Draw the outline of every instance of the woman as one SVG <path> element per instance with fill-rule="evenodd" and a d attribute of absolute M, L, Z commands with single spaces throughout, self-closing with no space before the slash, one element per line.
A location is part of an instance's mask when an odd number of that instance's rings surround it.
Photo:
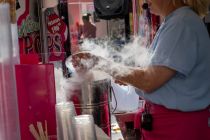
<path fill-rule="evenodd" d="M 151 46 L 153 53 L 150 65 L 145 68 L 132 68 L 130 73 L 125 75 L 121 75 L 115 72 L 110 74 L 116 79 L 120 81 L 135 86 L 138 94 L 147 101 L 146 111 L 146 115 L 149 125 L 143 122 L 142 139 L 147 140 L 210 140 L 210 69 L 210 41 L 207 30 L 201 18 L 207 13 L 209 2 L 208 0 L 148 0 L 149 7 L 152 13 L 162 16 L 164 20 L 155 37 Z M 85 57 L 90 58 L 90 54 L 80 54 L 75 56 L 81 58 Z"/>

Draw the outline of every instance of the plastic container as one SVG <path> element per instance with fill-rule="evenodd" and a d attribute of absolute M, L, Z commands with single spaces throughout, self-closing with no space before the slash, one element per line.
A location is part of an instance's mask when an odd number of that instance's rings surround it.
<path fill-rule="evenodd" d="M 15 79 L 14 68 L 14 63 L 13 54 L 12 40 L 11 27 L 9 9 L 9 4 L 1 3 L 0 4 L 0 140 L 20 140 L 19 120 L 18 113 L 17 96 Z"/>
<path fill-rule="evenodd" d="M 56 116 L 57 132 L 57 140 L 74 140 L 73 128 L 72 124 L 72 120 L 73 118 L 76 114 L 73 102 L 64 102 L 56 104 Z"/>
<path fill-rule="evenodd" d="M 74 130 L 75 140 L 97 140 L 95 128 L 93 116 L 91 115 L 81 115 L 73 117 L 73 122 Z"/>

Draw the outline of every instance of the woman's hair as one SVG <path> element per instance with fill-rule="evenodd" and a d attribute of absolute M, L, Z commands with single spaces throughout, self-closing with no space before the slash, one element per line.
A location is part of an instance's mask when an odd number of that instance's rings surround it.
<path fill-rule="evenodd" d="M 198 15 L 202 17 L 206 15 L 208 12 L 209 8 L 210 0 L 183 0 L 184 3 L 192 8 Z"/>

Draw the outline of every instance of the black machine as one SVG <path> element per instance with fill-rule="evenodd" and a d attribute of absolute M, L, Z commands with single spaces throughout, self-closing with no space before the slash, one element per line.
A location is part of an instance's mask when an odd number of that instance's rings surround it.
<path fill-rule="evenodd" d="M 94 0 L 94 5 L 95 11 L 97 15 L 98 18 L 107 20 L 117 18 L 126 18 L 124 17 L 128 14 L 129 10 L 129 0 Z"/>

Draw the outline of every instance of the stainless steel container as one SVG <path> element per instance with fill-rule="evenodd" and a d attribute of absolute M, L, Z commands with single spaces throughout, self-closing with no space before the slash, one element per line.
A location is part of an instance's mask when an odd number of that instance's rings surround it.
<path fill-rule="evenodd" d="M 70 92 L 72 92 L 71 95 L 70 100 L 74 102 L 75 107 L 77 114 L 78 115 L 85 114 L 89 114 L 93 116 L 95 124 L 99 127 L 109 136 L 111 136 L 111 126 L 110 107 L 110 100 L 111 84 L 111 80 L 109 79 L 104 79 L 102 80 L 90 81 L 86 81 L 81 84 L 80 85 L 80 91 L 79 89 L 75 89 Z"/>

